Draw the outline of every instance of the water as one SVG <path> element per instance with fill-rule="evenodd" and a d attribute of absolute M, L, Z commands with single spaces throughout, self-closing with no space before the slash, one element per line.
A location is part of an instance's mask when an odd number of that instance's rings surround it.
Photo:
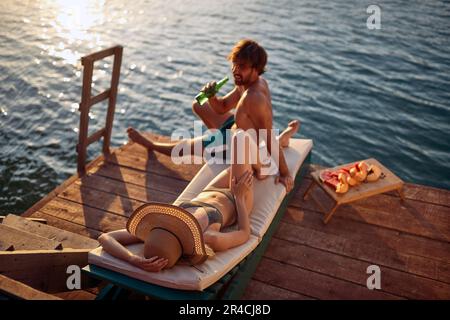
<path fill-rule="evenodd" d="M 450 117 L 450 3 L 442 1 L 377 1 L 382 11 L 382 30 L 368 30 L 366 25 L 368 1 L 340 1 L 332 3 L 326 0 L 258 1 L 121 1 L 23 1 L 1 0 L 0 8 L 0 214 L 24 211 L 76 171 L 76 146 L 79 115 L 77 108 L 81 91 L 81 56 L 119 43 L 125 47 L 112 141 L 113 147 L 127 142 L 125 130 L 128 126 L 168 135 L 176 128 L 185 127 L 195 119 L 191 111 L 191 101 L 203 84 L 230 74 L 226 55 L 237 40 L 246 37 L 255 39 L 265 47 L 269 55 L 267 78 L 272 89 L 275 127 L 282 128 L 291 119 L 298 118 L 303 122 L 299 136 L 314 139 L 313 163 L 332 165 L 374 156 L 406 181 L 450 189 L 450 141 L 448 137 Z M 96 64 L 94 93 L 106 88 L 111 68 L 111 59 Z M 93 107 L 90 124 L 91 133 L 104 125 L 105 105 Z M 101 153 L 99 144 L 89 147 L 89 159 Z"/>

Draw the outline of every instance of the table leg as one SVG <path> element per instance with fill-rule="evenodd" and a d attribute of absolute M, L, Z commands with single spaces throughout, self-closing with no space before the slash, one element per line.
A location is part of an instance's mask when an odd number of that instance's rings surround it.
<path fill-rule="evenodd" d="M 334 207 L 326 214 L 323 220 L 324 224 L 327 224 L 336 210 L 339 206 L 341 204 L 337 203 L 336 203 Z"/>
<path fill-rule="evenodd" d="M 315 181 L 316 180 L 312 180 L 312 181 L 308 187 L 303 197 L 303 200 L 306 200 L 308 195 L 312 189 L 313 185 L 314 187 Z"/>
<path fill-rule="evenodd" d="M 398 188 L 400 189 L 396 189 L 397 193 L 398 193 L 400 198 L 401 198 L 401 201 L 405 201 L 405 198 L 403 193 L 402 188 Z"/>

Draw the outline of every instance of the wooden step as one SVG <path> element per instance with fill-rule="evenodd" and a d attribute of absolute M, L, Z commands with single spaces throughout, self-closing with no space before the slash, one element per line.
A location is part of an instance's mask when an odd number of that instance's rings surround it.
<path fill-rule="evenodd" d="M 28 220 L 37 222 L 43 224 L 47 224 L 47 220 L 45 219 L 40 218 L 28 217 L 29 218 L 24 218 Z M 0 215 L 0 223 L 4 222 L 3 221 L 6 217 L 7 216 Z"/>
<path fill-rule="evenodd" d="M 51 226 L 32 221 L 29 220 L 14 214 L 9 214 L 3 221 L 3 225 L 5 225 L 36 235 L 49 239 L 60 242 L 64 248 L 83 249 L 93 249 L 99 246 L 98 241 L 87 237 Z"/>
<path fill-rule="evenodd" d="M 1 293 L 13 299 L 26 300 L 61 300 L 61 298 L 46 293 L 35 289 L 27 285 L 15 280 L 0 274 L 0 293 Z"/>
<path fill-rule="evenodd" d="M 0 252 L 0 274 L 21 282 L 36 289 L 49 293 L 63 292 L 68 290 L 66 282 L 69 276 L 66 269 L 70 266 L 77 266 L 81 269 L 88 264 L 88 254 L 91 249 L 64 249 L 62 250 L 24 250 L 9 252 Z M 81 273 L 81 283 L 82 289 L 86 288 L 90 285 L 89 278 L 83 273 Z"/>
<path fill-rule="evenodd" d="M 57 250 L 62 249 L 62 244 L 58 241 L 49 239 L 36 235 L 2 224 L 0 224 L 0 248 L 7 248 L 12 249 L 9 247 L 13 246 L 15 250 Z"/>

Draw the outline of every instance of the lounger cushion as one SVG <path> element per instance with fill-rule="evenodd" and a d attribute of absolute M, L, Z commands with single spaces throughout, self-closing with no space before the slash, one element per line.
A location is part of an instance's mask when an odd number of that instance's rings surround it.
<path fill-rule="evenodd" d="M 284 188 L 281 184 L 275 185 L 273 176 L 264 180 L 254 180 L 254 207 L 251 214 L 251 236 L 249 241 L 242 245 L 223 252 L 216 253 L 215 257 L 209 259 L 204 263 L 195 267 L 184 265 L 177 265 L 171 269 L 156 273 L 146 272 L 127 263 L 111 256 L 100 247 L 89 252 L 89 263 L 113 270 L 144 281 L 172 288 L 187 290 L 203 290 L 213 284 L 228 272 L 252 251 L 258 245 L 271 223 L 286 193 Z M 225 169 L 227 165 L 211 164 L 205 164 L 177 200 L 189 200 L 193 198 L 220 172 Z M 291 139 L 289 148 L 283 150 L 290 172 L 295 176 L 304 160 L 312 148 L 312 141 L 303 139 Z M 142 252 L 143 244 L 135 244 L 127 247 L 135 253 Z"/>
<path fill-rule="evenodd" d="M 270 176 L 269 178 L 260 181 L 255 179 L 254 188 L 254 208 L 251 214 L 251 233 L 261 239 L 269 227 L 278 209 L 286 194 L 286 188 L 280 183 L 275 185 L 275 176 Z M 196 176 L 180 195 L 176 201 L 187 201 L 192 199 L 198 195 L 216 175 L 228 166 L 224 164 L 216 164 L 212 165 L 207 165 L 203 166 Z M 312 140 L 298 139 L 291 139 L 289 147 L 283 150 L 288 167 L 293 177 L 294 177 L 306 157 L 312 148 Z"/>

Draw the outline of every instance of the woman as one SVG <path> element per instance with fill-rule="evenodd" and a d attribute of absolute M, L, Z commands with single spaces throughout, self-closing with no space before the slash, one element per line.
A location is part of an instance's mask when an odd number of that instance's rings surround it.
<path fill-rule="evenodd" d="M 232 164 L 213 179 L 195 198 L 190 201 L 175 202 L 173 205 L 180 207 L 189 212 L 196 219 L 203 235 L 204 243 L 215 251 L 221 251 L 241 245 L 249 239 L 250 233 L 250 227 L 249 216 L 253 207 L 253 171 L 250 156 L 250 147 L 251 139 L 246 138 L 244 130 L 239 130 L 233 135 L 232 144 Z M 178 241 L 176 236 L 162 230 L 153 231 L 153 237 L 147 235 L 143 236 L 132 235 L 127 228 L 103 234 L 98 239 L 106 252 L 135 266 L 150 272 L 157 272 L 163 269 L 172 267 L 178 260 L 181 255 L 181 249 L 168 250 L 164 248 L 156 250 L 151 246 L 157 243 L 173 243 L 176 248 Z M 125 245 L 144 242 L 144 248 L 143 257 L 135 254 L 128 250 Z M 237 163 L 237 153 L 238 139 L 244 139 L 244 163 Z M 283 145 L 297 131 L 287 130 L 280 135 Z M 223 228 L 234 224 L 237 221 L 238 231 L 222 232 Z M 163 235 L 166 240 L 161 241 Z"/>

